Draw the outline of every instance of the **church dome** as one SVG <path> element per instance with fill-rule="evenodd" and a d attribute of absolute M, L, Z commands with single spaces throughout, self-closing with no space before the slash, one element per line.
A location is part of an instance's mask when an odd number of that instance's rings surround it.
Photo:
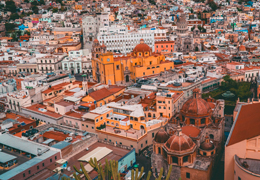
<path fill-rule="evenodd" d="M 182 114 L 186 114 L 188 116 L 208 115 L 212 112 L 211 108 L 208 102 L 201 98 L 200 95 L 200 90 L 196 88 L 193 91 L 193 98 L 191 98 L 187 101 L 183 105 L 181 110 Z"/>
<path fill-rule="evenodd" d="M 169 135 L 168 134 L 164 129 L 160 129 L 156 134 L 154 140 L 155 142 L 160 143 L 164 143 L 169 139 Z"/>
<path fill-rule="evenodd" d="M 210 140 L 208 136 L 207 137 L 206 135 L 205 140 L 202 144 L 201 142 L 200 149 L 207 151 L 213 150 L 215 148 L 214 143 Z"/>
<path fill-rule="evenodd" d="M 141 39 L 140 42 L 140 44 L 136 45 L 136 46 L 133 50 L 133 52 L 145 52 L 149 51 L 150 53 L 151 49 L 147 44 L 145 44 L 143 39 Z"/>
<path fill-rule="evenodd" d="M 200 149 L 205 150 L 213 150 L 214 149 L 214 145 L 213 142 L 209 141 L 209 142 L 204 141 L 206 142 L 204 142 L 200 145 Z"/>
<path fill-rule="evenodd" d="M 166 149 L 171 152 L 183 152 L 192 151 L 194 149 L 195 145 L 191 138 L 184 134 L 182 132 L 180 128 L 181 127 L 177 127 L 179 128 L 176 133 L 176 134 L 170 137 L 165 144 Z"/>

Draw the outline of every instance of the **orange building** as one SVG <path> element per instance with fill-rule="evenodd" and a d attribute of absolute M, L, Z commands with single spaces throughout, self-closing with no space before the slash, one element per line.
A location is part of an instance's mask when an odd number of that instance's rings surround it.
<path fill-rule="evenodd" d="M 105 83 L 110 85 L 116 84 L 131 83 L 136 81 L 136 79 L 142 78 L 148 76 L 159 74 L 164 71 L 169 70 L 174 68 L 174 63 L 170 61 L 165 60 L 165 56 L 160 53 L 152 53 L 152 49 L 146 44 L 144 44 L 144 40 L 142 38 L 141 41 L 134 49 L 132 53 L 127 56 L 114 58 L 113 53 L 106 51 L 106 46 L 104 45 L 101 46 L 98 41 L 99 40 L 94 40 L 93 48 L 92 53 L 92 65 L 93 79 L 98 82 Z"/>
<path fill-rule="evenodd" d="M 174 49 L 175 41 L 159 41 L 155 42 L 155 52 L 158 53 L 165 53 L 174 52 Z"/>
<path fill-rule="evenodd" d="M 259 109 L 260 107 L 260 103 L 253 103 L 251 104 L 241 104 L 238 109 L 238 112 L 236 116 L 230 133 L 225 146 L 225 166 L 224 179 L 227 180 L 260 180 L 260 173 L 259 169 L 260 165 L 260 130 L 259 132 L 260 120 L 259 122 L 260 113 Z"/>

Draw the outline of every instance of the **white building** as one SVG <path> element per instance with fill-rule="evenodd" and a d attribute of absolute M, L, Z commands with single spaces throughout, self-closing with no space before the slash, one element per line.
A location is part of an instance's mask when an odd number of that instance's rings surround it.
<path fill-rule="evenodd" d="M 99 28 L 109 26 L 109 13 L 107 12 L 103 12 L 101 13 L 97 13 L 96 16 L 87 16 L 82 19 L 83 37 L 83 41 L 85 49 L 86 48 L 91 48 L 92 43 L 97 36 L 98 31 L 99 33 Z"/>
<path fill-rule="evenodd" d="M 147 32 L 143 31 L 130 31 L 129 32 L 127 28 L 119 27 L 111 27 L 111 29 L 112 33 L 108 33 L 110 32 L 110 28 L 108 29 L 103 33 L 104 32 L 99 33 L 97 38 L 100 44 L 104 44 L 107 48 L 107 52 L 108 51 L 116 52 L 124 54 L 131 53 L 135 46 L 139 44 L 141 39 L 143 39 L 145 43 L 151 47 L 154 52 L 154 34 L 152 33 Z M 100 29 L 103 30 L 105 29 Z"/>

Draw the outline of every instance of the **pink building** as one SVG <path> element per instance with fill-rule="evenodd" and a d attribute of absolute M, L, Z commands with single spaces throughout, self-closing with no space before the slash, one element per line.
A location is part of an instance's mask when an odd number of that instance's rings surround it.
<path fill-rule="evenodd" d="M 259 129 L 260 123 L 259 119 L 260 115 L 260 103 L 254 103 L 252 104 L 246 104 L 239 107 L 237 115 L 234 121 L 234 123 L 230 133 L 225 146 L 225 180 L 260 180 L 260 173 L 259 169 L 260 165 L 260 133 Z"/>
<path fill-rule="evenodd" d="M 244 65 L 240 63 L 236 62 L 230 62 L 232 63 L 227 63 L 226 66 L 227 69 L 231 70 L 235 70 L 244 69 Z"/>

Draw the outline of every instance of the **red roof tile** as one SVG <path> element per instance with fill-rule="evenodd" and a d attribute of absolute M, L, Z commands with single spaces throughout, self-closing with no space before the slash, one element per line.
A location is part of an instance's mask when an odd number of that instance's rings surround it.
<path fill-rule="evenodd" d="M 109 91 L 108 89 L 104 88 L 101 89 L 96 91 L 95 91 L 91 93 L 89 93 L 89 97 L 90 95 L 94 100 L 98 101 L 103 99 L 114 94 L 114 93 Z"/>
<path fill-rule="evenodd" d="M 260 125 L 259 116 L 260 118 L 260 110 L 259 112 L 260 107 L 260 103 L 256 103 L 252 104 L 242 105 L 239 113 L 237 116 L 236 122 L 234 124 L 233 130 L 230 134 L 229 141 L 227 145 L 228 146 L 235 144 L 244 140 L 252 138 L 260 135 L 259 127 Z"/>

